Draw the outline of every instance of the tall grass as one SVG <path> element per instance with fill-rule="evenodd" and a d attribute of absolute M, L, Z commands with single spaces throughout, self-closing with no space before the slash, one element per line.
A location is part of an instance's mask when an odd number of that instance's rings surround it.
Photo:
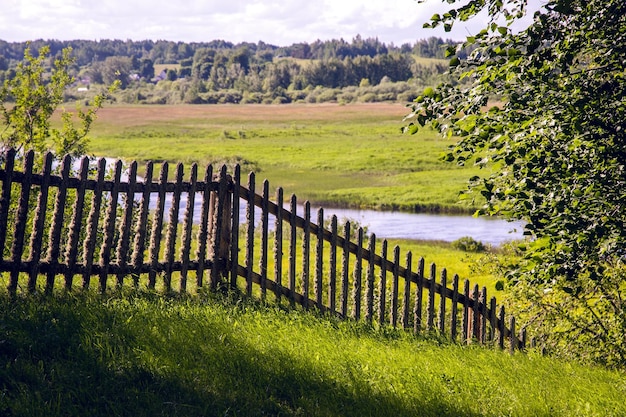
<path fill-rule="evenodd" d="M 0 296 L 0 415 L 13 416 L 142 416 L 166 415 L 187 416 L 512 416 L 624 416 L 626 386 L 623 373 L 544 358 L 532 353 L 512 355 L 484 348 L 438 344 L 436 339 L 419 339 L 400 331 L 373 328 L 351 322 L 340 322 L 307 313 L 216 295 L 174 299 L 148 293 L 107 296 L 67 295 L 44 299 L 30 298 L 13 300 Z"/>

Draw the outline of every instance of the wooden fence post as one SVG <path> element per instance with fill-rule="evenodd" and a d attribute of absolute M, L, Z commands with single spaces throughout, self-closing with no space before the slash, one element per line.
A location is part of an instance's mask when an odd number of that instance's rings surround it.
<path fill-rule="evenodd" d="M 231 231 L 231 196 L 228 192 L 228 187 L 233 178 L 226 174 L 226 166 L 223 164 L 218 177 L 218 184 L 217 191 L 211 193 L 209 226 L 211 239 L 210 256 L 212 263 L 210 278 L 210 288 L 215 291 L 219 286 L 222 290 L 226 288 L 225 280 L 228 278 L 229 270 L 230 245 Z"/>

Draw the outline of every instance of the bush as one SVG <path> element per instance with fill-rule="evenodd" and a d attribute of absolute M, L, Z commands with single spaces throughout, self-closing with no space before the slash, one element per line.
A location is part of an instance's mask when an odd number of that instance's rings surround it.
<path fill-rule="evenodd" d="M 456 249 L 461 250 L 467 252 L 473 252 L 477 253 L 479 252 L 483 252 L 487 249 L 485 245 L 481 242 L 476 240 L 469 236 L 465 236 L 458 239 L 452 242 L 452 246 Z"/>

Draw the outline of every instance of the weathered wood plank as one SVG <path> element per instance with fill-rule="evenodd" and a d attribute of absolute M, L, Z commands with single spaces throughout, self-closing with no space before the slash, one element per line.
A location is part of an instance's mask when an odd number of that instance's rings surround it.
<path fill-rule="evenodd" d="M 283 200 L 284 198 L 283 193 L 283 189 L 279 187 L 276 191 L 276 203 L 279 209 L 276 215 L 274 229 L 275 229 L 274 246 L 273 250 L 274 256 L 274 280 L 277 287 L 275 295 L 279 303 L 282 295 L 281 286 L 282 288 L 282 278 L 283 270 L 282 266 L 283 258 Z"/>
<path fill-rule="evenodd" d="M 362 270 L 363 248 L 363 240 L 364 238 L 363 229 L 359 226 L 357 237 L 357 248 L 355 264 L 353 275 L 353 280 L 352 299 L 353 303 L 351 316 L 358 321 L 361 316 L 362 282 Z"/>
<path fill-rule="evenodd" d="M 383 262 L 380 268 L 379 278 L 378 295 L 378 315 L 377 319 L 379 324 L 382 325 L 386 322 L 386 318 L 385 313 L 386 309 L 387 287 L 387 263 Z M 387 240 L 383 240 L 382 244 L 381 253 L 381 258 L 386 259 L 387 255 L 388 245 Z"/>
<path fill-rule="evenodd" d="M 304 309 L 308 308 L 310 271 L 310 239 L 311 229 L 310 224 L 311 216 L 310 211 L 311 209 L 309 200 L 304 203 L 304 219 L 305 221 L 303 230 L 302 245 L 302 262 L 301 285 L 301 289 L 304 300 L 308 300 L 303 305 Z"/>
<path fill-rule="evenodd" d="M 73 208 L 72 217 L 69 228 L 69 234 L 65 248 L 65 262 L 67 266 L 67 271 L 65 274 L 65 289 L 69 291 L 72 289 L 74 273 L 78 259 L 78 245 L 83 225 L 83 213 L 85 206 L 85 197 L 86 185 L 89 174 L 89 158 L 85 157 L 81 160 L 79 174 L 80 182 L 76 191 L 76 197 Z"/>
<path fill-rule="evenodd" d="M 204 283 L 204 272 L 207 266 L 207 260 L 209 225 L 209 218 L 211 207 L 211 201 L 213 170 L 212 165 L 207 165 L 205 172 L 205 176 L 204 183 L 197 187 L 202 190 L 202 197 L 201 218 L 197 237 L 198 243 L 196 253 L 196 257 L 198 261 L 198 265 L 196 271 L 196 279 L 197 287 L 202 287 Z"/>
<path fill-rule="evenodd" d="M 135 287 L 138 287 L 139 283 L 139 271 L 142 267 L 144 263 L 144 254 L 146 247 L 146 237 L 148 229 L 148 219 L 150 200 L 150 186 L 152 182 L 153 170 L 153 163 L 149 161 L 146 165 L 145 174 L 143 183 L 144 187 L 141 196 L 138 219 L 135 230 L 132 259 L 133 271 L 133 278 Z"/>
<path fill-rule="evenodd" d="M 185 293 L 187 289 L 187 282 L 190 258 L 194 212 L 196 192 L 197 182 L 197 164 L 193 163 L 191 167 L 190 177 L 189 181 L 191 186 L 187 196 L 187 201 L 183 221 L 183 235 L 181 240 L 180 257 L 182 265 L 180 273 L 180 281 L 179 290 L 181 293 Z"/>
<path fill-rule="evenodd" d="M 247 191 L 248 199 L 246 215 L 247 230 L 246 237 L 246 256 L 245 261 L 246 275 L 245 273 L 246 281 L 246 292 L 247 296 L 252 296 L 252 285 L 254 250 L 254 233 L 255 211 L 254 199 L 253 197 L 255 193 L 255 174 L 250 171 L 248 178 L 248 186 Z"/>
<path fill-rule="evenodd" d="M 29 203 L 31 191 L 32 179 L 32 174 L 34 159 L 34 153 L 31 151 L 26 154 L 24 161 L 24 177 L 21 184 L 20 196 L 16 213 L 11 253 L 11 259 L 12 267 L 10 273 L 10 282 L 8 288 L 10 294 L 15 294 L 18 287 L 18 283 L 19 271 L 18 267 L 22 260 L 26 228 L 29 211 Z M 4 252 L 4 244 L 6 241 L 6 229 L 1 237 L 2 246 L 0 246 L 0 252 Z M 10 194 L 6 201 L 9 203 Z M 12 159 L 15 156 L 13 151 Z"/>
<path fill-rule="evenodd" d="M 115 231 L 115 226 L 117 215 L 119 190 L 118 186 L 120 182 L 122 169 L 122 163 L 119 159 L 115 164 L 114 179 L 114 186 L 110 192 L 109 199 L 109 203 L 106 211 L 105 218 L 104 236 L 100 251 L 100 255 L 99 266 L 100 266 L 99 281 L 100 290 L 103 294 L 106 290 L 107 286 L 108 270 L 111 264 L 111 254 L 113 246 L 113 242 Z"/>
<path fill-rule="evenodd" d="M 123 217 L 118 230 L 119 238 L 116 253 L 116 261 L 120 271 L 117 275 L 117 285 L 121 288 L 126 273 L 129 248 L 130 248 L 130 234 L 132 223 L 134 207 L 134 192 L 137 176 L 137 162 L 132 162 L 129 168 L 128 179 L 129 187 L 125 194 L 124 202 L 125 204 Z"/>
<path fill-rule="evenodd" d="M 181 192 L 183 177 L 183 166 L 180 162 L 176 167 L 175 187 L 171 197 L 171 202 L 166 232 L 164 257 L 166 265 L 166 269 L 163 276 L 165 292 L 170 292 L 172 289 L 172 265 L 174 261 L 178 227 L 181 196 L 182 192 Z"/>
<path fill-rule="evenodd" d="M 158 194 L 156 206 L 156 210 L 154 214 L 151 232 L 151 237 L 149 251 L 150 264 L 152 267 L 149 274 L 148 288 L 155 289 L 157 272 L 156 267 L 159 262 L 159 255 L 161 244 L 164 215 L 164 209 L 166 193 L 166 188 L 168 173 L 168 163 L 164 162 L 161 167 L 158 188 Z"/>
<path fill-rule="evenodd" d="M 399 281 L 400 259 L 400 248 L 396 245 L 394 248 L 394 253 L 392 281 L 391 299 L 390 324 L 395 328 L 397 327 L 398 315 L 398 301 Z"/>
<path fill-rule="evenodd" d="M 331 219 L 331 232 L 332 234 L 330 244 L 329 276 L 328 304 L 330 312 L 334 315 L 336 308 L 337 271 L 337 243 L 338 231 L 337 216 L 333 215 Z"/>
<path fill-rule="evenodd" d="M 30 292 L 34 292 L 36 288 L 36 283 L 39 272 L 39 265 L 41 258 L 43 235 L 48 202 L 49 187 L 53 157 L 51 153 L 47 153 L 44 160 L 44 166 L 37 207 L 35 211 L 35 217 L 33 221 L 33 228 L 30 241 L 30 254 L 28 262 L 30 264 L 28 288 Z"/>
<path fill-rule="evenodd" d="M 92 267 L 94 262 L 94 254 L 98 238 L 98 230 L 102 200 L 103 189 L 106 166 L 106 162 L 103 157 L 98 161 L 97 178 L 93 193 L 87 226 L 87 233 L 83 247 L 83 261 L 85 267 L 83 273 L 83 290 L 89 289 L 92 271 Z"/>
<path fill-rule="evenodd" d="M 47 273 L 46 286 L 46 292 L 50 294 L 53 290 L 59 261 L 60 251 L 61 233 L 63 226 L 63 221 L 65 214 L 65 208 L 67 200 L 67 187 L 72 161 L 71 156 L 67 155 L 63 158 L 61 169 L 62 180 L 56 192 L 56 196 L 51 225 L 49 230 L 48 245 L 48 249 L 46 261 L 50 264 L 51 268 Z"/>
<path fill-rule="evenodd" d="M 264 301 L 266 297 L 267 287 L 266 283 L 268 276 L 268 262 L 269 240 L 269 182 L 266 180 L 263 181 L 261 211 L 261 237 L 259 266 L 261 278 L 261 297 Z"/>
<path fill-rule="evenodd" d="M 323 255 L 324 241 L 323 237 L 324 219 L 324 212 L 321 207 L 318 211 L 317 222 L 318 230 L 316 236 L 316 253 L 315 276 L 315 282 L 314 289 L 316 301 L 316 306 L 321 309 L 323 304 L 323 283 L 322 279 L 323 275 Z"/>

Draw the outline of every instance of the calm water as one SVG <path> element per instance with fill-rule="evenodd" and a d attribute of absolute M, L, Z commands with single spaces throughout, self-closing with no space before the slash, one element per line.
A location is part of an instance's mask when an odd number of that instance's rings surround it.
<path fill-rule="evenodd" d="M 367 228 L 368 233 L 375 234 L 379 238 L 415 239 L 453 241 L 462 237 L 470 236 L 476 240 L 496 246 L 504 242 L 522 238 L 523 222 L 508 222 L 504 220 L 484 217 L 478 218 L 466 215 L 443 215 L 365 210 L 341 209 L 324 208 L 324 219 L 329 219 L 335 214 L 341 224 L 346 220 L 356 221 L 362 226 Z M 194 216 L 194 222 L 198 223 L 200 219 L 202 195 L 198 194 L 195 199 Z M 180 220 L 184 215 L 187 198 L 184 194 L 181 199 L 180 210 Z M 165 204 L 165 219 L 168 220 L 171 203 L 171 194 Z M 242 200 L 240 215 L 241 222 L 245 222 L 246 203 Z M 314 223 L 317 219 L 317 208 L 311 208 L 311 217 Z M 304 212 L 303 207 L 299 206 L 296 213 L 302 218 Z M 255 218 L 256 223 L 260 218 L 260 209 L 256 209 Z M 151 201 L 151 208 L 156 208 L 156 195 Z M 270 227 L 273 228 L 274 218 L 270 215 Z M 113 166 L 112 160 L 108 159 L 107 166 Z M 288 202 L 283 206 L 288 209 Z"/>
<path fill-rule="evenodd" d="M 440 215 L 417 213 L 391 212 L 384 211 L 324 208 L 324 218 L 330 220 L 333 215 L 337 216 L 340 224 L 346 220 L 358 222 L 360 226 L 367 227 L 368 233 L 375 234 L 379 238 L 415 239 L 453 241 L 465 236 L 470 236 L 476 240 L 496 246 L 504 242 L 522 238 L 523 224 L 519 222 L 508 222 L 502 219 L 486 218 L 477 218 L 466 215 Z M 194 222 L 200 222 L 201 198 L 199 194 L 195 199 Z M 246 203 L 242 200 L 240 211 L 240 222 L 246 222 Z M 182 219 L 186 205 L 186 196 L 182 196 L 180 208 L 180 219 Z M 311 208 L 311 218 L 313 222 L 317 222 L 317 214 L 318 208 Z M 255 212 L 255 224 L 260 221 L 261 213 L 258 207 Z M 297 206 L 297 215 L 303 218 L 304 212 L 303 206 Z M 273 229 L 274 216 L 270 215 L 270 228 Z M 169 213 L 170 202 L 166 200 L 166 213 Z M 150 204 L 156 206 L 156 197 Z"/>

